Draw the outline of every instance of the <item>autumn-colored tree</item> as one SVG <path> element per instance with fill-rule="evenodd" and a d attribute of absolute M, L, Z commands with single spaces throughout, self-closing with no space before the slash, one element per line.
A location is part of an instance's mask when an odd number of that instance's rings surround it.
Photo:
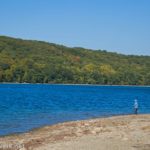
<path fill-rule="evenodd" d="M 96 84 L 135 85 L 150 85 L 150 56 L 144 56 L 124 55 L 105 51 L 99 50 L 91 50 L 78 47 L 71 48 L 61 45 L 39 41 L 34 41 L 18 39 L 2 36 L 0 36 L 0 82 L 18 82 L 41 83 L 69 83 Z"/>

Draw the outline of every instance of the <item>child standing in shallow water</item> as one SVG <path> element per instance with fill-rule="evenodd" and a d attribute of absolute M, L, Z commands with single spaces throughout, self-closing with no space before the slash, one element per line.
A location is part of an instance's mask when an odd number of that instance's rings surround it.
<path fill-rule="evenodd" d="M 138 114 L 138 103 L 136 99 L 135 98 L 134 105 L 134 114 Z"/>

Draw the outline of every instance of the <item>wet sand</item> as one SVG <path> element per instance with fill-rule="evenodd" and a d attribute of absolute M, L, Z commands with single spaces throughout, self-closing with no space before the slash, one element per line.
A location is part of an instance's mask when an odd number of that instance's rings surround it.
<path fill-rule="evenodd" d="M 16 135 L 12 135 L 3 137 L 0 137 L 0 150 L 150 150 L 150 115 L 149 114 L 145 115 L 136 115 L 118 116 L 106 118 L 93 119 L 81 121 L 68 122 L 55 125 L 51 126 L 46 126 L 42 128 L 37 129 L 30 132 Z"/>

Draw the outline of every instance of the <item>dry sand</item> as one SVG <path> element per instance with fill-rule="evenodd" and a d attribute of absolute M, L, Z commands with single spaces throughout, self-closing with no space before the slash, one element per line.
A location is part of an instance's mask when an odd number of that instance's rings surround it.
<path fill-rule="evenodd" d="M 47 126 L 27 133 L 2 137 L 0 139 L 0 150 L 150 150 L 150 115 L 129 115 L 127 116 L 119 116 L 106 118 L 94 119 L 82 121 L 68 122 L 55 125 L 51 126 Z"/>

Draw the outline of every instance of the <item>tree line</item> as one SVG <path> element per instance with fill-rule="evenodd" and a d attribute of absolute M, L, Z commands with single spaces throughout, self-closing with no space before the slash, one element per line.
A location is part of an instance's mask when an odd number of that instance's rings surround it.
<path fill-rule="evenodd" d="M 120 85 L 150 85 L 150 56 L 143 56 L 125 55 L 104 51 L 106 50 L 94 50 L 86 49 L 78 47 L 71 48 L 61 45 L 41 41 L 25 40 L 12 38 L 4 36 L 0 36 L 0 82 L 14 82 L 25 83 L 23 82 L 32 83 L 62 83 L 85 84 L 89 84 Z"/>

